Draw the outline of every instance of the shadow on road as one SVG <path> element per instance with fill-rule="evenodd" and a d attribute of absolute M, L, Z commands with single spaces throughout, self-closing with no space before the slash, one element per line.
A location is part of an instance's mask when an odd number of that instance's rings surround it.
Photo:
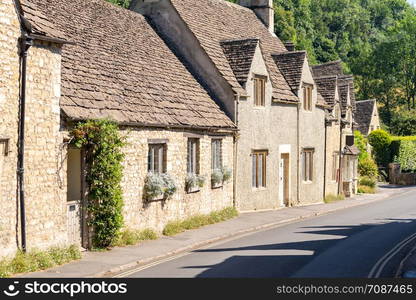
<path fill-rule="evenodd" d="M 245 278 L 278 278 L 289 277 L 310 263 L 316 258 L 341 242 L 347 245 L 346 241 L 361 235 L 360 239 L 364 240 L 362 245 L 368 253 L 361 253 L 357 247 L 351 248 L 343 248 L 334 259 L 337 265 L 342 264 L 345 258 L 345 268 L 352 267 L 351 262 L 358 264 L 367 256 L 369 260 L 377 261 L 383 251 L 391 249 L 400 241 L 416 231 L 416 219 L 383 219 L 381 223 L 349 226 L 341 225 L 301 227 L 297 233 L 311 235 L 309 239 L 297 242 L 267 244 L 239 247 L 202 249 L 193 251 L 194 253 L 237 252 L 222 262 L 214 265 L 196 265 L 183 267 L 194 269 L 205 269 L 196 277 Z M 268 255 L 268 252 L 277 251 L 284 253 L 281 255 Z M 328 270 L 323 270 L 323 278 Z M 375 237 L 374 239 L 365 238 L 368 236 Z M 250 255 L 246 255 L 248 250 Z M 332 275 L 327 273 L 327 277 Z"/>

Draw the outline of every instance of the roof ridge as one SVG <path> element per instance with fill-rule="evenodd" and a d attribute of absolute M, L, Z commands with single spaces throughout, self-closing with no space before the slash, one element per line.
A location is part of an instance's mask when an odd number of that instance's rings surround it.
<path fill-rule="evenodd" d="M 275 53 L 270 54 L 273 56 L 280 56 L 294 54 L 307 54 L 307 51 L 305 50 L 298 50 L 296 51 L 290 51 Z"/>
<path fill-rule="evenodd" d="M 342 61 L 340 58 L 339 60 L 333 61 L 328 62 L 315 65 L 311 66 L 313 67 L 316 67 L 321 66 L 333 64 L 342 63 Z"/>
<path fill-rule="evenodd" d="M 374 99 L 368 99 L 366 100 L 357 100 L 356 103 L 370 102 L 374 102 L 378 100 Z"/>
<path fill-rule="evenodd" d="M 260 39 L 258 38 L 247 38 L 243 39 L 229 39 L 221 40 L 220 43 L 231 43 L 235 42 L 248 41 L 260 41 Z"/>

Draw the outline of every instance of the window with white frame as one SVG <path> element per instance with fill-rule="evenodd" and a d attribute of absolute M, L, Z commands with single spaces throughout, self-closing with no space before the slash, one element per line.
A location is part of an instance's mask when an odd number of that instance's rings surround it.
<path fill-rule="evenodd" d="M 188 141 L 188 145 L 187 166 L 187 170 L 188 174 L 199 174 L 199 139 L 195 138 L 189 138 Z"/>
<path fill-rule="evenodd" d="M 166 143 L 162 143 L 160 144 L 149 144 L 148 161 L 148 171 L 152 173 L 159 174 L 161 174 L 166 173 L 167 157 L 167 147 Z"/>

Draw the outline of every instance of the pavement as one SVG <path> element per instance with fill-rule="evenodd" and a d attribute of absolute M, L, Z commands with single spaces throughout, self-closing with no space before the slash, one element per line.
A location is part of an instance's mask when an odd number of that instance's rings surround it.
<path fill-rule="evenodd" d="M 146 264 L 154 262 L 212 244 L 270 228 L 274 228 L 290 223 L 332 213 L 354 207 L 366 205 L 405 193 L 415 191 L 415 187 L 404 187 L 384 185 L 379 187 L 377 195 L 361 195 L 341 201 L 328 204 L 320 204 L 298 207 L 284 208 L 275 210 L 241 213 L 237 218 L 220 223 L 210 225 L 194 230 L 190 230 L 172 237 L 163 236 L 156 240 L 144 242 L 134 246 L 122 247 L 116 247 L 110 251 L 100 252 L 84 252 L 82 259 L 65 265 L 40 272 L 19 275 L 16 277 L 37 278 L 85 278 L 106 277 Z"/>

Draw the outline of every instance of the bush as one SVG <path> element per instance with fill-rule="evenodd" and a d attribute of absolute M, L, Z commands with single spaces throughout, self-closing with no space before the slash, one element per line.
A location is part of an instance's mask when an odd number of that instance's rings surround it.
<path fill-rule="evenodd" d="M 329 203 L 335 202 L 338 201 L 345 200 L 345 196 L 342 194 L 336 195 L 330 194 L 325 197 L 324 202 L 328 204 Z"/>
<path fill-rule="evenodd" d="M 373 188 L 375 188 L 377 183 L 375 178 L 367 177 L 369 176 L 364 176 L 359 179 L 359 184 L 362 186 L 367 186 Z"/>
<path fill-rule="evenodd" d="M 235 208 L 231 207 L 232 208 L 226 208 L 222 210 L 213 212 L 208 215 L 198 215 L 190 217 L 184 220 L 178 220 L 170 222 L 166 225 L 162 233 L 167 236 L 172 236 L 178 234 L 187 230 L 196 229 L 206 225 L 212 224 L 224 221 L 238 216 L 238 212 Z"/>
<path fill-rule="evenodd" d="M 401 136 L 407 136 L 416 135 L 416 110 L 412 109 L 414 110 L 407 111 L 409 110 L 406 110 L 395 112 L 390 123 L 390 129 L 392 133 Z"/>
<path fill-rule="evenodd" d="M 33 250 L 26 253 L 18 251 L 13 258 L 6 258 L 0 261 L 0 278 L 5 278 L 15 274 L 33 272 L 47 269 L 55 266 L 64 264 L 74 260 L 77 260 L 81 258 L 81 253 L 78 247 L 74 246 L 72 246 L 65 248 L 55 247 L 45 251 Z"/>
<path fill-rule="evenodd" d="M 412 172 L 416 171 L 416 139 L 413 137 L 403 137 L 401 138 L 395 138 L 391 145 L 391 152 L 393 157 L 394 162 L 400 163 L 401 167 L 404 172 Z"/>
<path fill-rule="evenodd" d="M 149 173 L 145 179 L 144 192 L 144 198 L 147 200 L 151 200 L 155 199 L 159 197 L 168 198 L 176 192 L 177 188 L 175 183 L 173 179 L 167 174 L 159 174 Z"/>
<path fill-rule="evenodd" d="M 361 194 L 375 194 L 375 188 L 373 187 L 371 187 L 363 185 L 364 186 L 359 185 L 358 188 L 358 193 Z"/>
<path fill-rule="evenodd" d="M 389 133 L 383 130 L 376 130 L 369 134 L 368 140 L 373 149 L 375 156 L 376 161 L 379 166 L 387 167 L 388 163 L 392 162 L 391 161 L 391 156 L 390 147 L 392 140 L 392 138 Z"/>
<path fill-rule="evenodd" d="M 367 148 L 368 140 L 364 137 L 360 131 L 356 130 L 357 131 L 354 131 L 355 140 L 355 144 L 360 151 L 359 157 L 359 161 L 364 160 L 369 158 L 369 153 L 368 155 Z"/>
<path fill-rule="evenodd" d="M 132 230 L 126 229 L 121 232 L 118 238 L 113 244 L 113 246 L 118 246 L 120 247 L 130 245 L 135 245 L 142 241 L 150 240 L 154 240 L 158 238 L 158 235 L 153 230 L 149 229 L 141 230 L 142 231 Z"/>
<path fill-rule="evenodd" d="M 373 159 L 371 159 L 368 155 L 366 158 L 359 160 L 358 165 L 358 171 L 360 175 L 360 176 L 364 176 L 373 178 L 377 178 L 378 176 L 378 168 L 376 164 Z"/>

